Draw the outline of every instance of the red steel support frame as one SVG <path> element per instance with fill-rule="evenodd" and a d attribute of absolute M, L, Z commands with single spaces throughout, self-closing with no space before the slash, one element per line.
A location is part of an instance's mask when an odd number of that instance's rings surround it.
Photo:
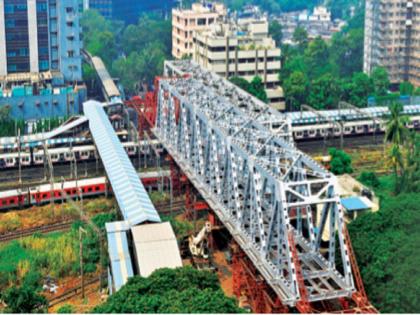
<path fill-rule="evenodd" d="M 245 295 L 251 308 L 253 313 L 288 313 L 289 311 L 288 307 L 284 306 L 266 282 L 258 272 L 253 264 L 239 246 L 234 242 L 231 247 L 232 249 L 232 262 L 233 290 L 238 299 Z"/>

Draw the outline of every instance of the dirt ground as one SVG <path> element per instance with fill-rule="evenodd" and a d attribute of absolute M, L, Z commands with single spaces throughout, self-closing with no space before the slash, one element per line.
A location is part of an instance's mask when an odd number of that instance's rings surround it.
<path fill-rule="evenodd" d="M 99 289 L 100 283 L 96 281 L 96 283 L 89 285 L 85 286 L 85 299 L 82 299 L 81 293 L 71 298 L 49 308 L 49 313 L 56 313 L 59 308 L 65 305 L 71 305 L 74 309 L 74 313 L 89 313 L 96 306 L 100 304 L 106 300 L 106 295 L 102 294 Z M 66 278 L 58 283 L 59 288 L 55 296 L 59 296 L 65 292 L 69 289 L 76 287 L 81 283 L 81 278 Z M 47 294 L 46 295 L 49 299 L 55 295 Z"/>
<path fill-rule="evenodd" d="M 234 296 L 233 292 L 232 271 L 231 265 L 229 265 L 226 259 L 225 255 L 223 251 L 215 251 L 213 254 L 213 262 L 216 266 L 218 271 L 217 272 L 218 277 L 221 284 L 221 287 L 224 292 L 227 296 L 233 297 Z"/>

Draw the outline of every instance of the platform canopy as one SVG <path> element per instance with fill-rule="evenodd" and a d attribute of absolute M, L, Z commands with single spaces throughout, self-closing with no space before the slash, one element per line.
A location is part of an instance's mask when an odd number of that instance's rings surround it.
<path fill-rule="evenodd" d="M 134 250 L 137 263 L 137 268 L 141 276 L 147 277 L 156 270 L 162 268 L 173 268 L 182 267 L 182 261 L 180 254 L 176 237 L 174 232 L 169 222 L 166 222 L 158 224 L 153 224 L 141 225 L 133 227 L 131 229 L 134 246 Z"/>

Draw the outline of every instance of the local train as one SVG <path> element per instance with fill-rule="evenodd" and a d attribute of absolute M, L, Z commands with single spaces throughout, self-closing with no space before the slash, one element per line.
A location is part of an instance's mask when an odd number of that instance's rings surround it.
<path fill-rule="evenodd" d="M 327 123 L 318 123 L 320 124 L 306 125 L 294 125 L 292 128 L 293 135 L 295 140 L 304 140 L 319 139 L 324 138 L 325 134 L 336 137 L 340 137 L 341 133 L 341 129 L 337 124 Z M 363 121 L 355 121 L 347 122 L 343 123 L 343 134 L 345 137 L 352 136 L 359 136 L 373 134 L 374 132 L 379 133 L 385 133 L 385 124 L 376 125 L 370 120 L 365 120 Z M 411 116 L 407 126 L 410 129 L 420 129 L 420 116 Z"/>
<path fill-rule="evenodd" d="M 62 163 L 68 163 L 75 160 L 79 162 L 94 160 L 97 155 L 96 149 L 94 145 L 84 145 L 82 146 L 55 148 L 48 149 L 48 153 L 53 164 Z M 148 146 L 144 141 L 140 143 L 140 145 L 134 142 L 126 142 L 122 144 L 130 158 L 136 156 L 139 152 L 140 147 L 140 153 L 144 154 L 148 154 L 151 152 L 149 146 L 152 145 L 156 146 L 159 152 L 163 152 L 163 148 L 158 140 L 151 140 Z M 30 152 L 20 152 L 20 163 L 23 167 L 44 165 L 45 153 L 43 149 L 37 149 Z M 12 153 L 6 153 L 0 154 L 0 170 L 3 169 L 15 168 L 19 166 L 19 153 L 14 152 Z"/>
<path fill-rule="evenodd" d="M 108 194 L 112 194 L 111 185 L 107 182 L 106 177 L 98 177 L 96 178 L 66 181 L 62 183 L 44 184 L 34 187 L 22 189 L 16 189 L 0 192 L 0 211 L 33 206 L 37 206 L 53 202 L 65 202 L 67 197 L 74 199 L 78 198 L 81 196 L 84 198 Z M 166 177 L 170 176 L 170 171 L 164 171 L 162 172 L 150 172 L 141 174 L 140 178 L 144 186 L 153 189 L 157 189 L 157 184 L 161 181 L 162 177 Z"/>

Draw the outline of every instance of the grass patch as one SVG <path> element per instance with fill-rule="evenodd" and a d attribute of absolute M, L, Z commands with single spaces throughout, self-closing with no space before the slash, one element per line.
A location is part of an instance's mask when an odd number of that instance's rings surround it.
<path fill-rule="evenodd" d="M 55 278 L 61 277 L 67 275 L 73 275 L 75 272 L 74 267 L 78 258 L 77 247 L 77 240 L 73 232 L 62 233 L 58 232 L 45 235 L 34 235 L 20 240 L 16 240 L 4 245 L 0 246 L 0 288 L 3 289 L 13 283 L 20 283 L 29 270 L 38 270 L 43 276 L 50 275 Z"/>
<path fill-rule="evenodd" d="M 149 195 L 152 202 L 153 203 L 161 203 L 166 202 L 170 200 L 170 195 L 167 193 L 156 191 L 152 191 Z"/>
<path fill-rule="evenodd" d="M 0 291 L 11 286 L 13 284 L 20 284 L 29 271 L 34 270 L 40 273 L 43 278 L 48 275 L 54 278 L 58 278 L 78 275 L 80 266 L 79 263 L 79 236 L 78 232 L 79 226 L 83 226 L 88 234 L 83 236 L 84 255 L 83 253 L 84 267 L 84 272 L 89 273 L 96 272 L 100 257 L 99 238 L 90 226 L 77 221 L 69 232 L 58 232 L 47 234 L 37 234 L 7 243 L 0 245 Z M 98 214 L 92 217 L 92 222 L 103 230 L 106 222 L 114 221 L 116 218 L 116 212 Z M 107 256 L 106 249 L 104 253 L 105 259 Z M 106 264 L 106 260 L 102 262 Z"/>
<path fill-rule="evenodd" d="M 11 211 L 6 213 L 0 213 L 0 234 L 3 234 L 21 229 L 25 229 L 59 222 L 77 220 L 80 216 L 78 211 L 70 203 L 66 203 L 60 204 L 47 205 L 39 207 L 32 207 L 27 209 Z M 99 198 L 98 199 L 84 200 L 84 211 L 90 218 L 100 213 L 112 213 L 116 208 L 116 204 L 115 199 Z"/>

